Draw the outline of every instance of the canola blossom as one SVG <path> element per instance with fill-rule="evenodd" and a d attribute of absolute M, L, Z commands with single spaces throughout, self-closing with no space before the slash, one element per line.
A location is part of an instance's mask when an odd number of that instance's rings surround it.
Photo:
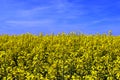
<path fill-rule="evenodd" d="M 55 35 L 54 34 L 48 35 L 39 34 L 41 35 L 35 35 L 28 33 L 25 34 L 17 35 L 1 35 L 0 38 L 0 80 L 119 80 L 120 78 L 120 36 L 115 36 L 103 34 L 102 35 L 98 34 L 92 35 L 79 34 L 71 33 L 67 34 L 63 33 Z"/>

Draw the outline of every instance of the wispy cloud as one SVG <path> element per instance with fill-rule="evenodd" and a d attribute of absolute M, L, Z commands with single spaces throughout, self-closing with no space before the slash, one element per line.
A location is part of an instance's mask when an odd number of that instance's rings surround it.
<path fill-rule="evenodd" d="M 79 8 L 75 5 L 71 3 L 66 0 L 54 0 L 50 1 L 51 3 L 51 5 L 41 6 L 36 6 L 32 8 L 28 9 L 23 9 L 17 10 L 16 14 L 22 17 L 37 17 L 35 16 L 41 17 L 45 17 L 50 18 L 48 17 L 55 18 L 53 17 L 57 18 L 55 17 L 61 17 L 66 18 L 64 17 L 68 18 L 71 17 L 69 18 L 73 18 L 74 15 L 74 19 L 76 17 L 78 17 L 82 15 L 86 14 L 86 12 L 87 11 L 83 10 L 83 6 L 81 5 L 80 4 Z"/>
<path fill-rule="evenodd" d="M 57 25 L 61 25 L 61 27 L 65 24 L 67 24 L 67 21 L 73 20 L 73 21 L 77 19 L 81 16 L 85 14 L 86 12 L 82 9 L 83 6 L 80 7 L 82 8 L 78 8 L 73 6 L 74 4 L 69 3 L 67 0 L 56 0 L 56 1 L 54 0 L 53 2 L 51 1 L 52 4 L 51 5 L 41 6 L 36 6 L 32 8 L 26 9 L 22 9 L 22 8 L 15 11 L 14 14 L 13 19 L 9 19 L 7 20 L 6 18 L 5 23 L 5 24 L 9 26 L 23 26 L 28 27 L 43 26 L 54 26 L 54 29 Z"/>
<path fill-rule="evenodd" d="M 54 20 L 51 20 L 47 19 L 45 20 L 39 20 L 27 21 L 23 21 L 25 20 L 19 21 L 11 20 L 4 22 L 8 25 L 14 26 L 18 26 L 31 27 L 37 27 L 35 26 L 39 27 L 37 26 L 43 26 L 50 25 L 54 23 Z"/>
<path fill-rule="evenodd" d="M 51 6 L 43 6 L 41 7 L 37 7 L 30 9 L 23 10 L 25 9 L 21 10 L 19 10 L 15 13 L 18 14 L 20 16 L 26 17 L 29 16 L 30 17 L 31 16 L 35 16 L 36 13 L 40 14 L 41 13 L 44 11 L 46 11 L 50 9 L 51 8 L 53 7 Z M 41 11 L 41 12 L 40 13 L 40 11 Z"/>
<path fill-rule="evenodd" d="M 120 21 L 120 17 L 118 17 L 114 18 L 116 17 L 112 18 L 108 17 L 110 18 L 105 18 L 92 21 L 91 20 L 91 24 L 95 24 L 103 22 L 111 22 L 116 21 Z"/>

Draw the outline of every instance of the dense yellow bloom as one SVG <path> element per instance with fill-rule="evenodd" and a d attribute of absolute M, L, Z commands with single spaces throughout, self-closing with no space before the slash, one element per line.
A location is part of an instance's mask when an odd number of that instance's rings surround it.
<path fill-rule="evenodd" d="M 14 80 L 12 79 L 21 80 L 61 80 L 65 79 L 66 80 L 70 79 L 71 80 L 101 80 L 113 80 L 120 79 L 120 36 L 104 35 L 106 34 L 100 35 L 85 35 L 83 34 L 77 35 L 74 33 L 66 34 L 64 33 L 56 35 L 53 34 L 49 35 L 45 35 L 41 34 L 37 36 L 38 35 L 33 35 L 28 33 L 26 34 L 8 36 L 10 35 L 1 35 L 0 38 L 0 80 Z"/>

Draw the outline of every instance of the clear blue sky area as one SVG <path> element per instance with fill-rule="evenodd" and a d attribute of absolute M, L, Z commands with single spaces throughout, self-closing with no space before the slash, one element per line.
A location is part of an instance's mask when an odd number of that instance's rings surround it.
<path fill-rule="evenodd" d="M 0 34 L 21 34 L 29 32 L 29 33 L 38 34 L 41 32 L 46 34 L 47 33 L 59 33 L 63 32 L 67 33 L 72 32 L 81 32 L 86 34 L 103 33 L 108 33 L 109 30 L 112 30 L 113 35 L 120 35 L 120 0 L 0 0 Z"/>

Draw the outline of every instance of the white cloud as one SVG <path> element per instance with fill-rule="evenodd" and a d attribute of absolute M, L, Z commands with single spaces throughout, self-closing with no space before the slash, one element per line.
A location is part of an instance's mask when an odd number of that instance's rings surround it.
<path fill-rule="evenodd" d="M 16 15 L 17 14 L 20 16 L 26 17 L 35 16 L 35 14 L 39 12 L 40 13 L 41 13 L 50 9 L 51 8 L 53 7 L 51 6 L 44 6 L 40 7 L 41 6 L 30 9 L 24 10 L 20 10 L 16 11 Z"/>
<path fill-rule="evenodd" d="M 100 23 L 106 21 L 106 19 L 98 19 L 100 20 L 95 20 L 91 22 L 91 24 L 95 24 Z"/>
<path fill-rule="evenodd" d="M 8 25 L 15 26 L 19 26 L 30 27 L 43 26 L 50 25 L 54 23 L 56 21 L 47 19 L 45 20 L 40 20 L 34 21 L 36 20 L 32 21 L 26 21 L 22 20 L 24 21 L 19 21 L 11 20 L 4 22 Z"/>
<path fill-rule="evenodd" d="M 16 14 L 17 15 L 21 17 L 34 17 L 38 16 L 41 17 L 39 16 L 43 17 L 47 16 L 47 17 L 51 16 L 50 17 L 52 16 L 55 17 L 53 16 L 58 17 L 60 16 L 61 17 L 76 16 L 84 15 L 86 12 L 87 11 L 83 10 L 83 5 L 79 5 L 79 9 L 77 5 L 71 3 L 66 0 L 52 0 L 51 3 L 51 5 L 37 6 L 33 7 L 35 8 L 27 9 L 22 9 L 17 11 Z"/>
<path fill-rule="evenodd" d="M 109 22 L 116 21 L 120 21 L 120 17 L 118 17 L 114 18 L 116 17 L 112 18 L 108 17 L 110 18 L 105 18 L 92 21 L 91 24 L 93 24 L 100 23 L 105 21 Z"/>

